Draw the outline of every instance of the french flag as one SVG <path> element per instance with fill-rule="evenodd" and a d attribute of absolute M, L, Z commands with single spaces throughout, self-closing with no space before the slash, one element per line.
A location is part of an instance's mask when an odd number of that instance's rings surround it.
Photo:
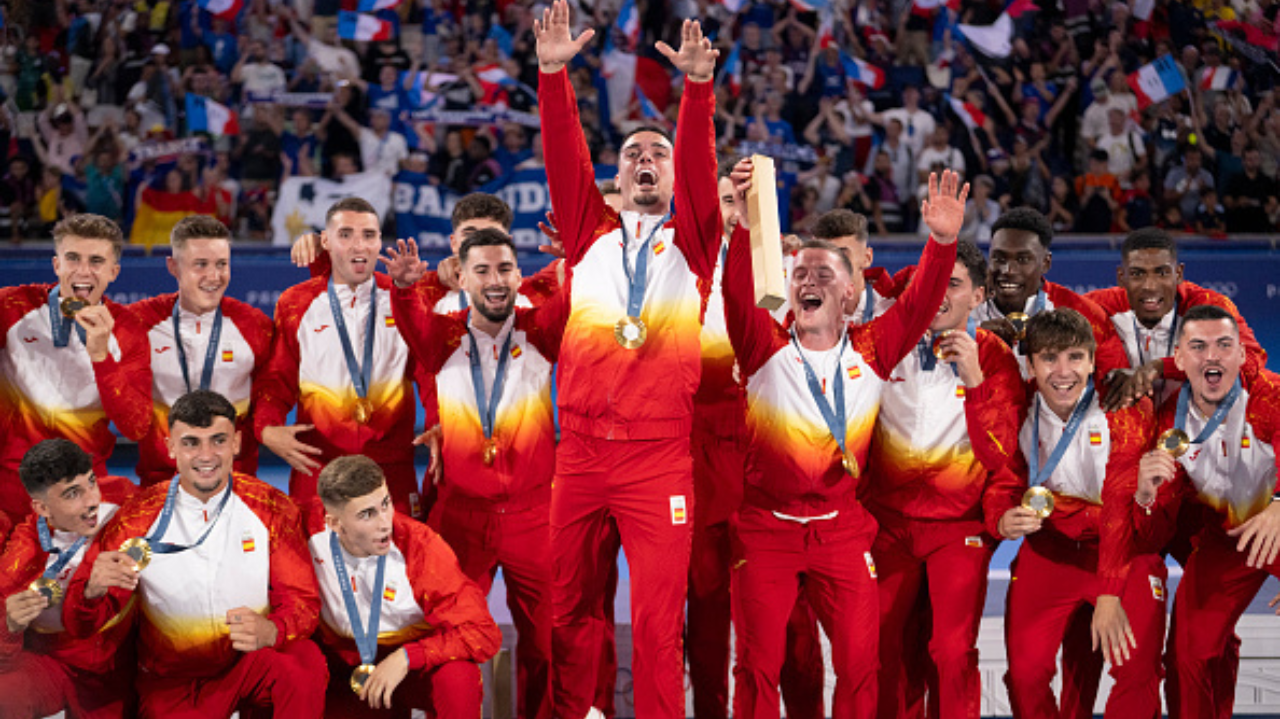
<path fill-rule="evenodd" d="M 637 83 L 634 88 L 635 95 L 640 107 L 642 117 L 647 120 L 656 120 L 665 125 L 667 121 L 665 117 L 652 100 L 650 100 Z"/>
<path fill-rule="evenodd" d="M 238 114 L 226 106 L 204 97 L 189 93 L 185 97 L 185 105 L 188 133 L 203 132 L 218 136 L 239 134 Z"/>
<path fill-rule="evenodd" d="M 1127 77 L 1127 82 L 1135 94 L 1140 110 L 1149 106 L 1161 102 L 1187 88 L 1183 77 L 1171 55 L 1165 54 L 1148 64 L 1141 67 Z"/>
<path fill-rule="evenodd" d="M 829 0 L 790 0 L 791 5 L 801 12 L 818 12 L 829 8 L 830 4 Z"/>
<path fill-rule="evenodd" d="M 1236 79 L 1237 75 L 1236 71 L 1226 66 L 1204 67 L 1201 72 L 1200 85 L 1200 90 L 1227 90 L 1233 85 Z"/>
<path fill-rule="evenodd" d="M 198 6 L 218 18 L 226 20 L 235 20 L 243 8 L 244 4 L 243 0 L 198 0 Z"/>
<path fill-rule="evenodd" d="M 348 11 L 339 11 L 338 32 L 340 38 L 348 40 L 361 41 L 376 41 L 393 39 L 393 23 L 367 14 Z"/>
<path fill-rule="evenodd" d="M 732 93 L 735 97 L 740 94 L 742 82 L 742 74 L 740 58 L 740 41 L 736 41 L 725 60 L 717 80 L 717 84 L 727 79 Z"/>
<path fill-rule="evenodd" d="M 985 123 L 986 117 L 984 113 L 974 105 L 970 103 L 961 101 L 947 94 L 948 101 L 952 110 L 970 130 L 975 130 L 981 127 Z"/>
<path fill-rule="evenodd" d="M 393 9 L 399 6 L 402 0 L 359 0 L 357 7 L 357 11 L 363 13 L 374 13 L 381 10 L 388 9 Z"/>
<path fill-rule="evenodd" d="M 1031 0 L 1013 0 L 1006 7 L 994 24 L 982 26 L 960 24 L 955 26 L 971 45 L 989 57 L 999 59 L 1007 58 L 1012 50 L 1011 40 L 1014 28 L 1012 21 L 1026 12 L 1040 9 Z"/>
<path fill-rule="evenodd" d="M 638 43 L 640 34 L 640 24 L 638 12 L 634 0 L 625 0 L 619 11 L 615 24 L 616 29 L 627 39 L 627 50 L 633 50 Z"/>
<path fill-rule="evenodd" d="M 841 50 L 840 58 L 847 77 L 872 89 L 881 89 L 885 83 L 885 73 L 879 68 L 857 58 L 852 57 Z"/>

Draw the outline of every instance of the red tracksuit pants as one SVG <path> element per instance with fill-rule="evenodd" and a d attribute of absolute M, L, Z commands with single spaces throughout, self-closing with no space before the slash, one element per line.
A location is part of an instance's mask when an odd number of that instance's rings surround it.
<path fill-rule="evenodd" d="M 325 692 L 329 679 L 324 656 L 311 640 L 296 640 L 278 649 L 266 648 L 244 654 L 236 663 L 219 675 L 201 679 L 159 677 L 141 672 L 138 677 L 139 711 L 140 719 L 205 719 L 216 716 L 228 716 L 244 705 L 271 708 L 274 716 L 304 719 L 319 719 L 325 711 Z"/>
<path fill-rule="evenodd" d="M 1056 672 L 1056 655 L 1074 615 L 1083 605 L 1095 605 L 1101 585 L 1096 573 L 1097 544 L 1081 544 L 1047 532 L 1042 536 L 1034 535 L 1022 544 L 1014 563 L 1006 609 L 1005 635 L 1009 669 L 1005 679 L 1014 715 L 1026 719 L 1052 718 L 1061 716 L 1050 685 Z M 1131 561 L 1129 575 L 1120 598 L 1137 643 L 1128 663 L 1110 668 L 1116 683 L 1109 696 L 1104 717 L 1111 719 L 1156 717 L 1160 711 L 1159 685 L 1162 675 L 1160 661 L 1164 634 L 1166 567 L 1157 555 L 1140 555 Z"/>
<path fill-rule="evenodd" d="M 131 675 L 119 670 L 108 675 L 86 672 L 70 667 L 51 657 L 22 651 L 8 660 L 0 675 L 0 717 L 40 717 L 54 715 L 66 710 L 68 719 L 123 719 L 134 716 Z"/>
<path fill-rule="evenodd" d="M 1209 527 L 1199 535 L 1198 544 L 1186 562 L 1175 600 L 1166 662 L 1169 672 L 1166 689 L 1170 719 L 1230 716 L 1234 702 L 1236 668 L 1238 661 L 1238 640 L 1233 642 L 1236 623 L 1269 576 L 1280 576 L 1280 560 L 1263 569 L 1250 568 L 1245 563 L 1249 554 L 1235 550 L 1238 540 L 1226 536 L 1219 528 Z"/>
<path fill-rule="evenodd" d="M 516 655 L 518 696 L 516 715 L 519 719 L 548 719 L 551 715 L 550 679 L 552 607 L 551 602 L 551 567 L 546 561 L 550 548 L 549 515 L 549 495 L 544 488 L 539 497 L 498 503 L 447 494 L 433 509 L 429 523 L 453 549 L 463 573 L 476 582 L 487 597 L 499 566 L 503 571 L 507 601 L 517 633 Z"/>
<path fill-rule="evenodd" d="M 428 669 L 411 671 L 392 693 L 392 709 L 373 709 L 352 691 L 349 682 L 353 667 L 331 653 L 326 653 L 329 673 L 328 699 L 324 714 L 327 719 L 409 719 L 413 709 L 422 709 L 435 719 L 476 719 L 480 716 L 483 698 L 483 686 L 480 667 L 473 662 L 464 660 L 453 661 Z M 382 660 L 389 651 L 379 652 L 378 662 Z"/>
<path fill-rule="evenodd" d="M 908 710 L 922 693 L 925 679 L 935 667 L 936 702 L 930 702 L 943 717 L 976 719 L 980 716 L 981 687 L 976 644 L 987 588 L 987 573 L 995 544 L 985 537 L 981 521 L 922 521 L 881 515 L 873 552 L 879 576 L 880 633 L 879 718 L 896 719 L 909 716 Z M 931 617 L 927 656 L 919 656 L 916 635 L 919 622 Z"/>
<path fill-rule="evenodd" d="M 735 669 L 735 717 L 742 719 L 776 719 L 779 715 L 779 680 L 786 653 L 786 625 L 802 590 L 831 641 L 836 682 L 833 710 L 834 719 L 856 717 L 869 719 L 875 715 L 879 599 L 871 550 L 873 522 L 862 508 L 855 506 L 842 510 L 836 518 L 800 523 L 778 518 L 769 511 L 745 504 L 739 517 L 737 560 L 732 571 L 732 590 L 738 659 Z"/>
<path fill-rule="evenodd" d="M 379 463 L 385 475 L 388 489 L 397 512 L 421 521 L 425 521 L 429 513 L 436 489 L 427 479 L 420 493 L 418 479 L 413 462 Z M 323 466 L 312 474 L 305 474 L 295 469 L 290 472 L 288 495 L 300 506 L 305 507 L 317 496 L 317 479 Z"/>
<path fill-rule="evenodd" d="M 580 719 L 590 710 L 597 688 L 588 678 L 599 677 L 600 647 L 606 631 L 605 600 L 609 574 L 621 545 L 630 567 L 633 646 L 633 681 L 636 716 L 681 718 L 685 717 L 682 637 L 694 508 L 692 465 L 689 437 L 642 441 L 607 440 L 566 431 L 558 448 L 551 511 L 551 545 L 554 568 L 553 687 L 555 716 L 567 719 Z"/>

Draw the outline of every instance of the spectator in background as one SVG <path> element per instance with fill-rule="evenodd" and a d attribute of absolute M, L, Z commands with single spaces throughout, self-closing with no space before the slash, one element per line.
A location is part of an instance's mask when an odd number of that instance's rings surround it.
<path fill-rule="evenodd" d="M 1002 213 L 1000 205 L 992 196 L 996 185 L 990 176 L 983 174 L 976 177 L 972 185 L 973 193 L 966 205 L 963 225 L 959 234 L 960 239 L 978 243 L 990 242 L 993 224 Z"/>
<path fill-rule="evenodd" d="M 1008 196 L 1006 201 L 999 193 L 999 183 L 997 179 L 997 197 L 1006 208 L 1010 207 L 1025 206 L 1044 212 L 1048 209 L 1048 188 L 1051 178 L 1051 173 L 1046 162 L 1037 154 L 1032 154 L 1025 138 L 1016 136 L 1013 143 L 1013 157 L 1007 160 L 1003 158 L 1003 151 L 998 149 L 991 150 L 988 157 L 993 172 L 998 178 L 1001 173 L 1000 165 L 1004 164 L 1008 165 Z M 990 153 L 997 153 L 993 158 Z"/>
<path fill-rule="evenodd" d="M 18 155 L 10 158 L 8 171 L 0 184 L 0 207 L 4 211 L 0 218 L 0 230 L 7 230 L 13 244 L 20 244 L 24 237 L 33 236 L 34 223 L 38 215 L 37 196 L 37 182 L 32 170 L 31 160 L 26 155 Z"/>
<path fill-rule="evenodd" d="M 307 56 L 315 61 L 320 71 L 333 77 L 341 78 L 358 77 L 361 73 L 361 66 L 357 54 L 339 44 L 336 24 L 326 23 L 319 39 L 311 35 L 298 20 L 295 12 L 291 19 L 291 28 L 296 38 L 306 45 Z"/>
<path fill-rule="evenodd" d="M 1111 231 L 1112 221 L 1118 209 L 1121 192 L 1119 181 L 1108 169 L 1109 159 L 1106 151 L 1099 149 L 1092 152 L 1089 158 L 1089 171 L 1076 179 L 1076 193 L 1081 208 L 1077 214 L 1075 231 L 1089 233 L 1106 233 Z"/>
<path fill-rule="evenodd" d="M 83 156 L 87 148 L 88 130 L 83 113 L 74 101 L 64 102 L 61 86 L 55 86 L 51 92 L 53 102 L 42 111 L 38 117 L 39 132 L 45 147 L 45 158 L 47 163 L 65 174 L 74 175 L 75 171 L 73 161 L 77 158 Z"/>
<path fill-rule="evenodd" d="M 919 89 L 913 85 L 909 85 L 902 89 L 903 106 L 868 117 L 872 123 L 886 127 L 893 120 L 899 121 L 903 129 L 903 137 L 913 156 L 917 159 L 924 148 L 926 142 L 933 134 L 937 123 L 933 116 L 919 106 L 920 94 Z"/>
<path fill-rule="evenodd" d="M 1126 233 L 1153 225 L 1155 221 L 1156 204 L 1150 193 L 1150 175 L 1145 172 L 1140 172 L 1133 176 L 1132 187 L 1123 191 L 1120 202 L 1121 208 L 1116 224 L 1119 231 Z"/>
<path fill-rule="evenodd" d="M 774 93 L 767 93 L 763 99 L 755 103 L 753 116 L 745 122 L 749 133 L 753 124 L 759 124 L 765 126 L 765 134 L 771 144 L 796 144 L 796 137 L 794 131 L 790 124 L 781 118 L 782 97 Z"/>
<path fill-rule="evenodd" d="M 1194 217 L 1194 225 L 1196 232 L 1212 237 L 1224 237 L 1227 231 L 1226 210 L 1218 200 L 1216 189 L 1211 186 L 1204 189 L 1200 194 L 1201 200 L 1196 209 Z"/>
<path fill-rule="evenodd" d="M 1054 175 L 1050 183 L 1049 208 L 1047 216 L 1056 234 L 1074 231 L 1079 208 L 1079 203 L 1068 179 L 1061 175 Z"/>
<path fill-rule="evenodd" d="M 246 99 L 250 96 L 270 97 L 286 90 L 288 83 L 285 73 L 279 66 L 269 60 L 265 43 L 259 40 L 252 40 L 248 43 L 247 52 L 242 55 L 230 72 L 230 81 L 241 86 Z"/>
<path fill-rule="evenodd" d="M 241 141 L 236 158 L 241 165 L 241 178 L 245 189 L 260 189 L 275 190 L 282 174 L 281 149 L 282 126 L 278 121 L 278 110 L 274 105 L 259 105 L 254 115 L 249 131 L 241 135 Z"/>
<path fill-rule="evenodd" d="M 293 127 L 281 134 L 281 148 L 288 162 L 291 175 L 306 176 L 318 176 L 319 160 L 318 154 L 321 146 L 321 140 L 317 135 L 313 126 L 311 111 L 304 107 L 294 108 L 292 115 Z"/>
<path fill-rule="evenodd" d="M 950 129 L 945 125 L 937 125 L 931 134 L 929 144 L 919 153 L 917 161 L 917 182 L 922 184 L 927 182 L 930 173 L 935 171 L 935 167 L 940 165 L 945 169 L 949 169 L 961 176 L 961 183 L 966 173 L 966 165 L 963 153 L 956 148 L 950 145 Z"/>
<path fill-rule="evenodd" d="M 500 166 L 502 175 L 513 172 L 516 167 L 532 157 L 533 153 L 527 142 L 527 134 L 524 127 L 515 123 L 507 123 L 502 130 L 501 144 L 495 152 L 493 156 Z"/>
<path fill-rule="evenodd" d="M 1256 146 L 1248 146 L 1244 153 L 1243 171 L 1230 178 L 1226 185 L 1223 201 L 1227 214 L 1227 231 L 1233 233 L 1266 233 L 1276 230 L 1276 219 L 1280 212 L 1280 191 L 1277 187 L 1277 180 L 1261 172 L 1261 154 Z"/>
<path fill-rule="evenodd" d="M 360 126 L 342 107 L 334 107 L 333 112 L 335 117 L 357 138 L 363 171 L 381 173 L 391 178 L 400 171 L 400 163 L 409 156 L 408 144 L 405 137 L 391 129 L 392 119 L 390 111 L 381 107 L 372 107 L 369 112 L 370 127 Z"/>
<path fill-rule="evenodd" d="M 1108 172 L 1116 177 L 1124 188 L 1129 186 L 1135 173 L 1145 172 L 1147 157 L 1145 142 L 1140 132 L 1131 128 L 1129 120 L 1122 109 L 1113 107 L 1108 112 L 1108 129 L 1097 142 L 1097 149 L 1105 151 L 1108 157 Z"/>
<path fill-rule="evenodd" d="M 1167 174 L 1164 182 L 1163 197 L 1165 203 L 1178 204 L 1184 217 L 1194 217 L 1202 201 L 1202 193 L 1206 190 L 1213 190 L 1215 186 L 1214 178 L 1203 166 L 1203 155 L 1198 145 L 1188 145 L 1183 152 L 1183 163 L 1175 167 Z"/>
<path fill-rule="evenodd" d="M 492 157 L 492 141 L 487 135 L 478 134 L 472 138 L 467 150 L 467 192 L 477 191 L 489 183 L 498 178 L 502 171 L 500 164 Z"/>
<path fill-rule="evenodd" d="M 94 153 L 92 162 L 87 163 L 85 170 L 86 187 L 85 194 L 86 212 L 107 217 L 122 217 L 126 184 L 126 175 L 124 167 L 120 160 L 119 150 L 113 144 L 99 149 Z"/>

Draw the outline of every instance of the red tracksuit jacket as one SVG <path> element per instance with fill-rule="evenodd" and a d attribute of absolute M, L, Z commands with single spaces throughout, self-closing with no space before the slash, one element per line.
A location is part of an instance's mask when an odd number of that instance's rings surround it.
<path fill-rule="evenodd" d="M 81 572 L 72 580 L 64 604 L 64 620 L 73 636 L 89 636 L 119 613 L 136 595 L 141 611 L 138 636 L 140 667 L 161 677 L 196 678 L 217 676 L 239 660 L 241 653 L 232 649 L 226 626 L 227 611 L 246 605 L 277 624 L 277 646 L 310 636 L 316 627 L 321 604 L 298 509 L 285 494 L 251 476 L 234 474 L 233 494 L 204 543 L 195 549 L 172 555 L 156 555 L 141 573 L 136 593 L 114 588 L 94 601 L 84 596 L 89 574 Z M 115 550 L 129 538 L 147 536 L 154 527 L 165 504 L 169 483 L 149 486 L 120 509 L 91 545 L 83 562 L 91 567 L 100 551 Z M 221 494 L 203 505 L 180 489 L 172 520 L 163 540 L 189 546 L 200 536 L 221 500 Z"/>
<path fill-rule="evenodd" d="M 703 302 L 697 280 L 711 280 L 722 233 L 717 193 L 712 83 L 687 82 L 679 120 L 680 131 L 674 151 L 675 181 L 674 218 L 655 234 L 649 250 L 646 300 L 640 318 L 648 327 L 648 341 L 635 351 L 620 348 L 614 338 L 614 324 L 627 314 L 622 221 L 636 238 L 652 229 L 655 217 L 609 210 L 595 185 L 594 172 L 567 72 L 542 76 L 539 97 L 543 122 L 542 134 L 550 194 L 572 279 L 568 284 L 571 305 L 559 367 L 558 400 L 562 429 L 605 439 L 647 439 L 688 437 L 692 428 L 693 397 L 699 384 L 701 361 L 699 337 Z"/>
<path fill-rule="evenodd" d="M 393 520 L 392 543 L 385 569 L 379 631 L 380 653 L 403 646 L 408 655 L 410 670 L 428 670 L 447 662 L 461 660 L 483 663 L 495 655 L 501 644 L 501 634 L 488 609 L 486 599 L 475 584 L 463 574 L 450 547 L 429 527 L 397 513 Z M 325 525 L 318 499 L 308 515 L 310 538 L 308 543 L 323 600 L 319 636 L 326 649 L 353 667 L 361 663 L 334 565 L 330 541 L 331 532 Z M 342 552 L 361 610 L 361 620 L 366 622 L 377 563 L 377 557 L 355 558 Z"/>
<path fill-rule="evenodd" d="M 118 649 L 128 635 L 133 619 L 132 613 L 128 613 L 119 621 L 87 638 L 76 638 L 66 631 L 62 621 L 62 605 L 58 604 L 43 611 L 22 634 L 13 634 L 8 631 L 4 605 L 0 602 L 0 673 L 16 654 L 24 650 L 54 658 L 64 665 L 88 672 L 105 673 L 112 671 Z M 6 598 L 27 588 L 58 557 L 42 549 L 37 528 L 37 517 L 33 514 L 28 516 L 16 529 L 0 556 L 0 597 Z M 99 507 L 99 521 L 105 524 L 123 504 L 138 491 L 129 480 L 119 477 L 107 476 L 99 479 L 103 502 Z M 57 578 L 65 590 L 74 575 L 83 574 L 86 578 L 93 565 L 82 561 L 91 541 L 62 569 Z M 59 533 L 54 532 L 55 544 Z"/>
<path fill-rule="evenodd" d="M 468 313 L 464 311 L 440 314 L 432 310 L 446 291 L 436 283 L 432 291 L 420 293 L 415 290 L 429 285 L 420 282 L 412 289 L 392 289 L 392 307 L 397 326 L 423 370 L 435 377 L 443 437 L 442 456 L 444 467 L 442 493 L 500 502 L 549 494 L 555 463 L 555 431 L 551 391 L 551 374 L 559 346 L 559 334 L 563 329 L 565 302 L 561 299 L 537 309 L 518 307 L 497 339 L 478 331 L 472 331 L 483 351 L 491 352 L 495 363 L 509 333 L 511 337 L 503 392 L 497 410 L 493 435 L 499 449 L 492 467 L 483 462 L 484 435 L 470 369 L 471 340 L 468 336 Z M 485 381 L 486 393 L 493 388 L 493 370 L 488 371 Z"/>
<path fill-rule="evenodd" d="M 803 366 L 788 329 L 775 321 L 767 311 L 754 307 L 748 232 L 739 227 L 731 245 L 726 269 L 725 296 L 730 336 L 747 384 L 749 429 L 752 441 L 747 470 L 746 504 L 798 516 L 815 516 L 857 505 L 854 491 L 859 481 L 844 471 L 839 450 L 810 392 Z M 895 366 L 913 349 L 939 308 L 955 258 L 955 244 L 944 246 L 930 240 L 923 253 L 919 281 L 911 284 L 892 308 L 872 323 L 848 326 L 849 344 L 837 358 L 836 351 L 804 353 L 817 375 L 826 381 L 839 361 L 839 380 L 845 383 L 846 448 L 856 456 L 859 466 L 864 466 L 883 390 Z M 828 402 L 833 401 L 833 387 L 823 387 Z"/>
<path fill-rule="evenodd" d="M 965 387 L 949 363 L 940 362 L 930 371 L 923 370 L 919 351 L 909 353 L 894 370 L 883 393 L 870 452 L 866 502 L 879 517 L 881 512 L 909 519 L 932 520 L 982 520 L 991 536 L 999 537 L 998 522 L 1007 507 L 1007 497 L 1020 483 L 1011 466 L 1019 429 L 1025 414 L 1025 388 L 1013 352 L 995 335 L 978 328 L 976 337 L 983 382 L 975 387 Z"/>
<path fill-rule="evenodd" d="M 297 424 L 314 424 L 316 429 L 299 435 L 299 440 L 323 450 L 317 459 L 322 464 L 344 455 L 361 453 L 380 463 L 412 463 L 415 408 L 411 391 L 415 380 L 431 427 L 435 403 L 427 380 L 413 360 L 396 327 L 390 304 L 391 279 L 379 273 L 374 276 L 379 291 L 375 330 L 374 365 L 369 396 L 376 410 L 367 424 L 356 423 L 351 411 L 356 395 L 334 323 L 327 292 L 328 279 L 320 276 L 286 290 L 277 303 L 274 335 L 268 364 L 253 386 L 254 428 L 259 441 L 266 427 L 286 425 L 288 412 L 297 404 Z M 347 330 L 358 361 L 363 362 L 362 340 L 367 315 L 359 310 L 355 316 L 345 311 Z M 367 307 L 369 288 L 367 283 L 357 289 L 359 305 Z M 336 289 L 345 307 L 350 305 L 352 291 L 344 286 Z"/>
<path fill-rule="evenodd" d="M 1051 516 L 1045 520 L 1040 531 L 1027 537 L 1044 556 L 1055 557 L 1054 542 L 1061 539 L 1095 545 L 1098 549 L 1096 572 L 1102 581 L 1101 593 L 1119 596 L 1127 579 L 1130 561 L 1135 554 L 1158 551 L 1158 547 L 1135 541 L 1134 529 L 1137 508 L 1133 498 L 1137 485 L 1137 470 L 1142 454 L 1151 448 L 1154 441 L 1154 417 L 1150 402 L 1146 399 L 1131 407 L 1104 415 L 1096 395 L 1075 437 L 1057 468 L 1044 485 L 1055 493 L 1055 507 Z M 1065 423 L 1042 402 L 1040 410 L 1040 444 L 1038 449 L 1031 446 L 1032 430 L 1036 409 L 1033 401 L 1020 433 L 1016 470 L 1023 481 L 1007 504 L 1011 508 L 1020 502 L 1028 472 L 1027 456 L 1030 451 L 1039 451 L 1039 465 L 1043 466 L 1062 434 Z"/>
<path fill-rule="evenodd" d="M 230 400 L 237 410 L 236 428 L 241 432 L 241 449 L 235 463 L 236 471 L 252 475 L 257 471 L 258 449 L 250 412 L 251 390 L 254 379 L 266 364 L 273 331 L 272 323 L 259 309 L 225 296 L 221 303 L 223 322 L 210 388 Z M 166 448 L 169 407 L 187 391 L 175 346 L 172 313 L 178 294 L 170 293 L 134 303 L 128 307 L 147 330 L 151 349 L 152 391 L 154 406 L 150 431 L 139 443 L 138 476 L 147 484 L 168 480 L 176 474 L 176 467 Z M 192 388 L 198 388 L 205 360 L 213 313 L 198 317 L 184 311 L 181 315 L 182 333 Z"/>
<path fill-rule="evenodd" d="M 1085 298 L 1094 302 L 1107 313 L 1124 348 L 1127 360 L 1126 366 L 1135 368 L 1146 361 L 1158 358 L 1164 359 L 1164 377 L 1180 381 L 1186 377 L 1176 366 L 1172 358 L 1172 337 L 1178 320 L 1190 308 L 1199 305 L 1211 305 L 1221 307 L 1231 313 L 1239 326 L 1240 339 L 1246 350 L 1246 362 L 1241 372 L 1247 376 L 1255 375 L 1265 367 L 1267 355 L 1232 301 L 1219 293 L 1185 281 L 1178 285 L 1175 309 L 1163 318 L 1156 328 L 1149 330 L 1137 323 L 1125 289 L 1118 287 L 1096 290 L 1087 294 Z M 1176 383 L 1169 383 L 1169 393 L 1181 386 Z"/>
<path fill-rule="evenodd" d="M 108 357 L 103 362 L 92 362 L 76 332 L 71 330 L 68 345 L 55 349 L 47 301 L 52 284 L 0 288 L 0 426 L 6 438 L 0 447 L 0 508 L 18 518 L 29 512 L 29 504 L 18 480 L 17 469 L 28 448 L 45 439 L 66 437 L 91 454 L 97 476 L 107 477 L 106 462 L 115 447 L 115 435 L 108 424 L 112 421 L 123 436 L 140 441 L 149 429 L 151 418 L 151 379 L 146 332 L 123 306 L 104 300 L 115 322 Z"/>

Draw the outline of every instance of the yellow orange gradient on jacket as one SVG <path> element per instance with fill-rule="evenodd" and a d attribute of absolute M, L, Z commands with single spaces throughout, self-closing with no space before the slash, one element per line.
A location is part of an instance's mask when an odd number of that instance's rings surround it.
<path fill-rule="evenodd" d="M 551 441 L 550 449 L 554 447 L 554 425 L 549 381 L 536 392 L 531 392 L 522 397 L 506 397 L 495 419 L 494 437 L 497 441 L 500 452 L 509 450 L 520 456 L 527 456 L 541 445 Z M 446 457 L 460 453 L 479 457 L 485 441 L 479 413 L 469 387 L 465 398 L 450 395 L 444 387 L 440 387 L 438 396 L 440 419 L 445 438 L 444 452 Z"/>
<path fill-rule="evenodd" d="M 792 473 L 812 479 L 820 477 L 841 463 L 840 451 L 826 424 L 797 413 L 769 406 L 761 397 L 750 397 L 747 422 L 756 443 L 758 463 L 763 467 L 791 467 Z M 847 418 L 846 448 L 855 454 L 861 467 L 865 467 L 873 427 L 878 411 L 878 405 L 872 407 L 864 414 Z M 767 471 L 762 481 L 767 485 L 773 481 Z"/>
<path fill-rule="evenodd" d="M 413 410 L 410 381 L 400 376 L 390 380 L 374 382 L 367 396 L 374 408 L 373 415 L 362 425 L 355 420 L 354 411 L 358 397 L 353 387 L 347 387 L 337 390 L 312 382 L 302 382 L 299 387 L 299 405 L 326 440 L 353 453 L 359 452 L 368 440 L 368 434 L 358 439 L 353 429 L 363 426 L 378 436 L 385 436 L 397 425 L 403 412 Z"/>
<path fill-rule="evenodd" d="M 214 673 L 214 668 L 227 668 L 240 657 L 241 653 L 232 648 L 226 616 L 186 616 L 157 612 L 145 601 L 140 606 L 147 621 L 140 623 L 139 630 L 142 645 L 151 648 L 153 652 L 169 658 L 164 667 L 166 676 L 180 676 L 186 674 L 208 675 Z M 270 608 L 266 606 L 251 608 L 265 617 Z"/>
<path fill-rule="evenodd" d="M 97 431 L 108 419 L 100 404 L 92 408 L 72 408 L 68 406 L 40 406 L 24 395 L 13 385 L 5 380 L 0 388 L 4 395 L 6 404 L 16 409 L 14 415 L 8 418 L 11 427 L 10 431 L 18 436 L 43 437 L 48 435 L 61 436 L 84 448 L 94 447 Z"/>
<path fill-rule="evenodd" d="M 944 505 L 951 505 L 964 512 L 975 505 L 982 493 L 987 471 L 976 458 L 968 441 L 957 444 L 938 447 L 917 447 L 910 439 L 880 422 L 876 426 L 868 463 L 874 470 L 875 496 L 887 498 L 898 493 L 913 496 L 919 496 L 930 516 L 938 516 Z M 908 506 L 900 506 L 902 502 L 889 500 L 894 506 L 911 515 L 909 504 L 915 503 L 902 496 Z"/>

